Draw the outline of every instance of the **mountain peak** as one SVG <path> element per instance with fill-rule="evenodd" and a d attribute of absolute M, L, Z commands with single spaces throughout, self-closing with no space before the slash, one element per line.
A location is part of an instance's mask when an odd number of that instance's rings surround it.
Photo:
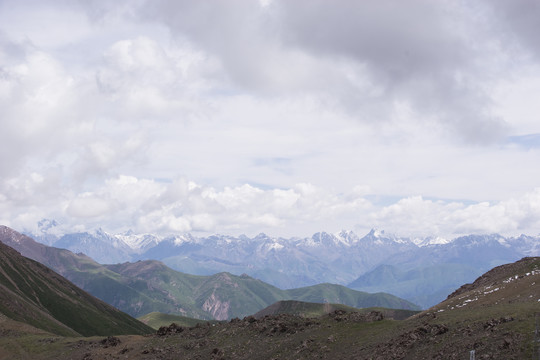
<path fill-rule="evenodd" d="M 379 238 L 384 235 L 385 235 L 385 231 L 377 228 L 372 228 L 368 234 L 366 235 L 372 237 Z"/>
<path fill-rule="evenodd" d="M 4 225 L 0 225 L 0 241 L 5 241 L 3 240 L 8 239 L 12 241 L 12 242 L 19 243 L 22 241 L 20 240 L 26 239 L 26 236 L 16 231 L 9 227 Z"/>
<path fill-rule="evenodd" d="M 267 240 L 271 238 L 266 234 L 262 232 L 260 233 L 252 239 L 257 240 Z"/>
<path fill-rule="evenodd" d="M 58 226 L 59 226 L 59 224 L 56 220 L 52 219 L 53 220 L 44 218 L 37 223 L 38 229 L 39 231 L 43 233 L 46 233 L 50 230 Z"/>
<path fill-rule="evenodd" d="M 359 241 L 359 237 L 352 231 L 341 230 L 338 234 L 335 235 L 338 240 L 347 245 L 351 245 L 356 243 Z"/>

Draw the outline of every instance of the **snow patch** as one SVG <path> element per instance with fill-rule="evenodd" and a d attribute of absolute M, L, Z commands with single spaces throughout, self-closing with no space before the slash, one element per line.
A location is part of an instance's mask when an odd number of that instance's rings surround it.
<path fill-rule="evenodd" d="M 483 294 L 485 295 L 490 294 L 499 290 L 500 288 L 498 287 L 489 291 L 484 291 Z"/>

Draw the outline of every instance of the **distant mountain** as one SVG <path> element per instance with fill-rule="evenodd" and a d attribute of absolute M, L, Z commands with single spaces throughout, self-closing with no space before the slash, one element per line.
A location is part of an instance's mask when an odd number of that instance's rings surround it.
<path fill-rule="evenodd" d="M 468 281 L 478 275 L 478 269 L 464 264 L 449 264 L 443 262 L 437 265 L 421 266 L 408 270 L 403 270 L 399 265 L 380 265 L 371 271 L 361 276 L 347 286 L 351 288 L 374 293 L 390 289 L 393 294 L 415 302 L 423 308 L 427 308 L 438 302 L 442 301 L 449 294 L 462 284 Z"/>
<path fill-rule="evenodd" d="M 53 245 L 56 247 L 66 249 L 76 253 L 83 253 L 92 258 L 99 258 L 99 263 L 115 263 L 124 261 L 132 256 L 132 248 L 128 245 L 121 238 L 109 234 L 100 229 L 90 233 L 78 233 L 62 235 Z"/>
<path fill-rule="evenodd" d="M 58 335 L 78 336 L 132 334 L 143 334 L 151 332 L 150 328 L 135 319 L 86 293 L 61 276 L 45 266 L 33 260 L 26 258 L 10 247 L 0 242 L 0 312 L 12 320 L 23 322 Z M 20 235 L 4 227 L 0 227 L 0 237 L 3 238 Z"/>
<path fill-rule="evenodd" d="M 252 238 L 245 236 L 236 237 L 220 235 L 214 235 L 203 238 L 196 238 L 189 234 L 160 237 L 152 234 L 136 235 L 130 232 L 118 235 L 109 234 L 101 230 L 91 232 L 66 234 L 53 241 L 47 232 L 31 233 L 26 234 L 42 243 L 88 255 L 100 263 L 107 264 L 141 260 L 159 260 L 179 271 L 200 275 L 209 275 L 221 272 L 228 272 L 239 275 L 245 273 L 284 289 L 312 285 L 323 282 L 346 284 L 375 266 L 383 259 L 395 253 L 417 248 L 417 245 L 408 239 L 403 239 L 374 230 L 361 239 L 351 231 L 332 234 L 322 232 L 314 234 L 311 238 L 272 238 L 262 233 Z"/>
<path fill-rule="evenodd" d="M 540 256 L 540 236 L 503 237 L 499 235 L 471 235 L 449 240 L 438 237 L 414 238 L 403 238 L 374 229 L 361 238 L 352 231 L 344 231 L 334 234 L 319 232 L 308 238 L 274 238 L 262 233 L 252 238 L 242 235 L 237 237 L 220 235 L 197 237 L 187 234 L 167 236 L 163 237 L 151 234 L 138 235 L 131 232 L 113 236 L 101 230 L 90 232 L 57 236 L 56 241 L 51 242 L 51 231 L 58 234 L 53 221 L 43 221 L 44 225 L 35 237 L 38 241 L 89 255 L 100 263 L 134 262 L 140 260 L 159 260 L 174 269 L 186 273 L 205 276 L 225 272 L 237 275 L 246 274 L 282 289 L 298 288 L 323 283 L 331 283 L 345 285 L 361 291 L 391 293 L 427 308 L 440 301 L 462 283 L 468 282 L 492 267 L 517 260 L 525 256 Z"/>
<path fill-rule="evenodd" d="M 425 308 L 429 307 L 445 299 L 447 295 L 462 284 L 471 281 L 478 276 L 497 265 L 512 262 L 526 255 L 536 252 L 535 247 L 540 239 L 528 238 L 507 239 L 499 235 L 473 235 L 458 238 L 449 243 L 424 246 L 412 251 L 392 255 L 385 260 L 383 264 L 364 274 L 347 285 L 352 288 L 369 292 L 388 291 L 392 289 L 391 293 L 414 302 Z"/>
<path fill-rule="evenodd" d="M 6 227 L 0 226 L 0 241 L 14 248 L 28 257 L 40 262 L 61 274 L 78 286 L 100 299 L 131 315 L 137 317 L 154 311 L 183 314 L 196 318 L 211 318 L 210 314 L 191 305 L 193 302 L 187 301 L 182 293 L 185 288 L 180 288 L 179 299 L 171 299 L 168 292 L 156 292 L 153 287 L 140 280 L 134 280 L 119 274 L 96 262 L 85 254 L 75 254 L 68 250 L 51 247 L 38 243 L 29 237 L 14 231 Z M 144 263 L 140 262 L 141 267 L 159 277 L 161 274 L 158 270 L 162 268 L 173 273 L 177 273 L 158 261 L 149 261 Z M 175 283 L 173 287 L 183 282 L 184 278 L 181 282 Z M 189 275 L 185 274 L 185 278 L 189 278 Z"/>
<path fill-rule="evenodd" d="M 283 290 L 247 275 L 237 276 L 227 273 L 220 273 L 209 276 L 188 275 L 169 268 L 164 264 L 155 260 L 150 260 L 110 265 L 100 265 L 85 255 L 72 253 L 66 250 L 53 248 L 37 243 L 27 236 L 11 231 L 9 236 L 0 237 L 0 240 L 15 247 L 24 254 L 31 256 L 58 271 L 79 286 L 104 301 L 136 317 L 156 311 L 203 319 L 213 319 L 222 320 L 250 315 L 279 300 L 298 300 L 322 303 L 326 302 L 339 303 L 356 307 L 370 307 L 377 306 L 393 308 L 417 309 L 415 304 L 388 294 L 373 294 L 352 290 L 340 285 L 324 284 L 289 290 Z"/>

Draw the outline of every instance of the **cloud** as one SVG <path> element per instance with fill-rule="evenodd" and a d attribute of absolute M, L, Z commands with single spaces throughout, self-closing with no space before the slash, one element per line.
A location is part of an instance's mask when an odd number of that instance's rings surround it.
<path fill-rule="evenodd" d="M 335 59 L 345 57 L 366 67 L 364 78 L 377 87 L 387 102 L 383 106 L 392 106 L 392 100 L 409 102 L 417 117 L 432 119 L 463 140 L 474 143 L 488 143 L 499 138 L 506 131 L 504 121 L 489 113 L 490 95 L 477 82 L 481 76 L 480 65 L 486 67 L 491 61 L 484 53 L 488 50 L 483 44 L 484 38 L 474 31 L 474 21 L 470 12 L 453 2 L 437 3 L 422 0 L 404 2 L 389 0 L 374 2 L 359 2 L 344 0 L 336 2 L 317 1 L 308 3 L 281 1 L 286 41 L 314 54 Z M 361 98 L 368 96 L 363 89 L 351 86 L 351 91 L 358 94 L 356 103 L 362 104 Z"/>
<path fill-rule="evenodd" d="M 0 210 L 9 215 L 6 223 L 25 229 L 33 229 L 38 221 L 46 217 L 53 217 L 61 223 L 65 232 L 102 227 L 112 232 L 120 232 L 131 229 L 137 232 L 155 232 L 164 234 L 192 232 L 198 234 L 223 233 L 236 235 L 243 233 L 254 235 L 260 232 L 266 232 L 275 236 L 306 236 L 317 231 L 337 231 L 341 229 L 354 229 L 362 233 L 373 227 L 381 228 L 402 236 L 443 236 L 450 237 L 473 233 L 499 233 L 509 235 L 524 233 L 534 234 L 540 226 L 540 188 L 522 196 L 491 203 L 485 202 L 466 203 L 458 201 L 426 199 L 418 195 L 394 200 L 388 205 L 382 206 L 372 200 L 368 200 L 369 189 L 362 185 L 356 186 L 346 192 L 337 192 L 307 183 L 300 183 L 288 189 L 263 189 L 249 184 L 233 187 L 217 188 L 181 179 L 168 183 L 122 175 L 108 179 L 103 185 L 95 190 L 77 193 L 59 192 L 55 202 L 49 201 L 49 209 L 31 205 L 31 199 L 41 191 L 49 191 L 43 186 L 44 178 L 35 173 L 26 184 L 17 184 L 26 188 L 11 189 L 18 197 L 7 197 L 5 192 L 0 192 Z"/>
<path fill-rule="evenodd" d="M 463 3 L 457 1 L 431 2 L 426 0 L 361 2 L 347 0 L 300 2 L 281 1 L 164 1 L 20 2 L 8 0 L 0 3 L 0 144 L 0 208 L 3 218 L 14 224 L 29 224 L 44 218 L 58 218 L 73 227 L 135 228 L 142 231 L 259 232 L 265 229 L 286 234 L 355 227 L 395 227 L 397 233 L 410 232 L 500 231 L 535 230 L 535 202 L 540 170 L 537 165 L 540 152 L 534 141 L 540 130 L 537 115 L 540 72 L 534 29 L 538 6 L 528 1 Z M 383 203 L 373 199 L 394 199 Z"/>
<path fill-rule="evenodd" d="M 67 214 L 72 217 L 79 218 L 89 218 L 102 217 L 111 213 L 115 206 L 109 201 L 106 199 L 100 198 L 90 193 L 85 193 L 72 200 L 66 210 Z"/>
<path fill-rule="evenodd" d="M 521 0 L 511 1 L 498 0 L 494 1 L 485 1 L 485 6 L 492 10 L 491 16 L 497 20 L 493 22 L 493 30 L 504 34 L 501 38 L 501 42 L 505 45 L 509 47 L 509 51 L 515 52 L 519 48 L 526 51 L 535 57 L 537 62 L 540 55 L 540 44 L 536 35 L 536 27 L 540 18 L 540 4 L 533 0 Z"/>
<path fill-rule="evenodd" d="M 86 192 L 74 195 L 65 201 L 68 205 L 63 209 L 57 206 L 49 212 L 57 214 L 61 222 L 77 226 L 82 223 L 95 224 L 118 231 L 124 231 L 130 228 L 142 232 L 200 232 L 205 233 L 221 231 L 232 232 L 238 231 L 256 233 L 263 231 L 281 232 L 286 231 L 293 225 L 300 228 L 310 227 L 322 220 L 327 222 L 347 220 L 356 216 L 354 212 L 367 210 L 372 205 L 353 191 L 347 195 L 331 194 L 311 184 L 297 184 L 294 188 L 265 190 L 246 184 L 236 187 L 227 187 L 220 189 L 180 179 L 170 183 L 163 183 L 124 175 L 107 180 L 106 185 L 93 192 Z"/>
<path fill-rule="evenodd" d="M 14 173 L 30 157 L 38 154 L 42 156 L 52 156 L 67 139 L 69 124 L 71 117 L 67 110 L 70 103 L 77 100 L 72 94 L 75 90 L 73 80 L 56 60 L 48 54 L 24 45 L 11 43 L 9 47 L 16 47 L 23 55 L 7 53 L 6 66 L 0 67 L 0 106 L 3 110 L 2 121 L 2 132 L 0 132 L 0 141 L 6 149 L 12 149 L 12 151 L 1 151 L 0 156 L 0 175 L 6 176 Z"/>
<path fill-rule="evenodd" d="M 468 205 L 458 202 L 436 201 L 425 199 L 419 196 L 402 199 L 393 204 L 373 213 L 370 219 L 378 226 L 382 226 L 397 233 L 406 232 L 413 235 L 425 236 L 429 234 L 441 234 L 445 236 L 454 236 L 475 233 L 499 233 L 506 234 L 535 233 L 540 226 L 540 189 L 537 189 L 518 198 L 514 198 L 494 203 L 481 202 Z"/>
<path fill-rule="evenodd" d="M 294 44 L 320 54 L 334 57 L 345 56 L 366 64 L 381 75 L 377 76 L 389 83 L 399 83 L 418 76 L 422 77 L 436 75 L 440 72 L 459 68 L 467 62 L 467 55 L 470 51 L 463 38 L 462 24 L 449 14 L 456 11 L 445 4 L 441 5 L 426 1 L 410 1 L 406 3 L 392 0 L 373 2 L 359 2 L 346 0 L 330 3 L 323 1 L 316 1 L 308 3 L 282 1 L 277 6 L 283 16 L 285 39 Z"/>
<path fill-rule="evenodd" d="M 194 2 L 174 2 L 162 1 L 146 3 L 141 9 L 143 18 L 166 24 L 178 39 L 188 39 L 203 51 L 217 58 L 234 84 L 246 90 L 283 95 L 309 94 L 330 106 L 335 105 L 358 120 L 370 123 L 393 122 L 392 110 L 397 102 L 406 102 L 410 105 L 420 123 L 435 122 L 440 128 L 438 132 L 450 132 L 452 137 L 468 143 L 486 144 L 500 139 L 509 130 L 505 120 L 490 112 L 492 98 L 483 84 L 482 76 L 492 67 L 493 59 L 498 57 L 497 50 L 484 45 L 489 42 L 484 31 L 475 31 L 479 26 L 482 30 L 486 24 L 477 21 L 471 9 L 452 2 L 436 3 L 421 0 L 404 3 L 399 1 L 359 2 L 342 0 L 330 3 L 325 1 L 303 2 L 273 1 L 269 6 L 261 6 L 255 2 L 236 1 L 232 7 L 230 3 L 210 4 L 206 1 Z M 210 27 L 194 20 L 200 17 L 209 18 Z"/>

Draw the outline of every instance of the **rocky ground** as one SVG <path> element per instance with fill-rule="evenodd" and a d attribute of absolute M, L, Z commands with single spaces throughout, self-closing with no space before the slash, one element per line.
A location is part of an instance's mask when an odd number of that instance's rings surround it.
<path fill-rule="evenodd" d="M 183 327 L 172 324 L 161 328 L 154 334 L 143 336 L 122 336 L 75 338 L 55 336 L 43 331 L 36 331 L 4 317 L 0 317 L 0 359 L 190 359 L 378 359 L 469 359 L 471 351 L 475 351 L 475 359 L 525 359 L 538 358 L 540 342 L 535 342 L 535 325 L 540 322 L 540 258 L 529 258 L 507 267 L 499 267 L 485 274 L 474 283 L 464 286 L 435 307 L 404 320 L 386 319 L 383 312 L 375 311 L 364 313 L 339 310 L 319 317 L 308 318 L 294 315 L 270 315 L 259 318 L 253 316 L 217 323 L 206 323 L 191 327 Z"/>
<path fill-rule="evenodd" d="M 519 359 L 530 358 L 532 354 L 532 333 L 524 333 L 520 328 L 533 326 L 534 316 L 529 314 L 531 309 L 521 309 L 505 317 L 478 319 L 471 313 L 469 320 L 431 313 L 425 313 L 420 316 L 404 321 L 384 319 L 381 312 L 363 314 L 338 311 L 319 318 L 305 318 L 289 315 L 267 316 L 263 318 L 247 317 L 243 319 L 234 319 L 226 323 L 204 324 L 189 328 L 174 325 L 160 328 L 154 335 L 72 339 L 42 336 L 37 342 L 46 350 L 34 354 L 36 358 L 51 359 L 56 358 L 94 360 L 105 359 L 339 359 L 468 359 L 470 350 L 476 350 L 476 359 Z"/>

